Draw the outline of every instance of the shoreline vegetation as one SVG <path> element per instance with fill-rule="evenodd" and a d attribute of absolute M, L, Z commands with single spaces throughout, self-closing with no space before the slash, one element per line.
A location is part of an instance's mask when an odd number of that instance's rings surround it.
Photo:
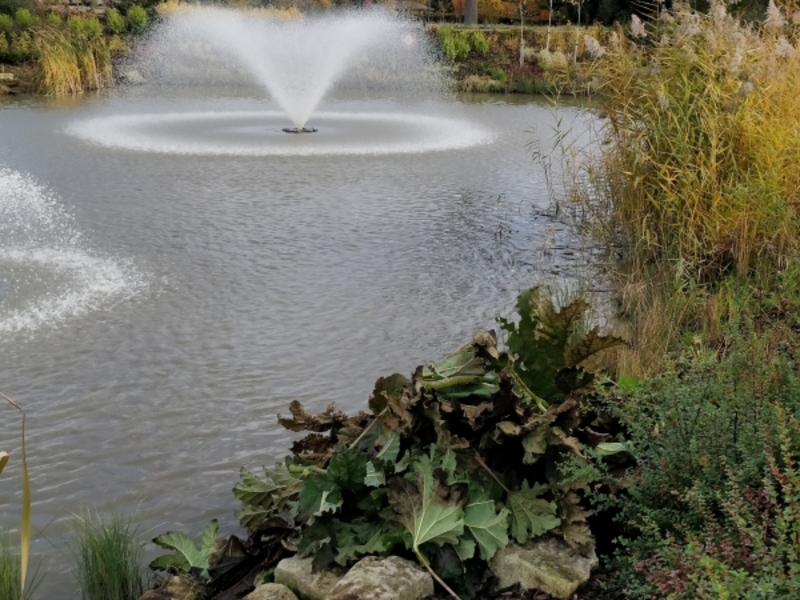
<path fill-rule="evenodd" d="M 419 367 L 414 373 L 380 376 L 363 412 L 349 416 L 332 407 L 314 416 L 294 402 L 280 425 L 303 434 L 287 451 L 287 460 L 256 473 L 243 468 L 233 490 L 247 537 L 221 536 L 213 520 L 197 540 L 179 532 L 162 533 L 153 541 L 168 552 L 149 565 L 159 574 L 149 598 L 234 599 L 274 580 L 280 558 L 308 556 L 317 569 L 346 568 L 364 557 L 394 555 L 414 562 L 437 582 L 433 598 L 728 599 L 791 599 L 800 597 L 800 223 L 800 50 L 800 15 L 795 4 L 770 2 L 746 22 L 715 0 L 702 12 L 678 5 L 668 12 L 659 5 L 612 28 L 580 27 L 582 37 L 551 34 L 540 48 L 519 43 L 519 28 L 469 29 L 443 24 L 431 27 L 453 68 L 479 92 L 503 79 L 489 69 L 493 60 L 517 74 L 508 61 L 552 62 L 552 85 L 559 91 L 565 78 L 599 98 L 601 126 L 590 150 L 561 146 L 555 156 L 532 155 L 553 182 L 554 204 L 605 246 L 615 282 L 616 314 L 609 332 L 596 329 L 587 301 L 535 286 L 519 296 L 516 316 L 498 317 L 499 334 L 484 331 L 448 357 Z M 599 557 L 600 569 L 571 596 L 529 591 L 520 584 L 498 592 L 497 554 L 551 539 L 576 554 Z M 96 25 L 72 25 L 86 41 Z M 146 575 L 124 569 L 124 576 L 141 582 Z M 86 600 L 111 598 L 82 590 Z M 105 589 L 139 589 L 105 582 Z"/>

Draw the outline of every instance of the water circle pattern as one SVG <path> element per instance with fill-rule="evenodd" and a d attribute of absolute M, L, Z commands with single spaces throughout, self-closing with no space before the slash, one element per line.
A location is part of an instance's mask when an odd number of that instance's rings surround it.
<path fill-rule="evenodd" d="M 143 283 L 137 270 L 127 261 L 97 255 L 85 247 L 81 236 L 74 226 L 73 219 L 60 202 L 48 189 L 29 176 L 9 169 L 0 169 L 0 334 L 31 332 L 95 310 L 101 310 L 121 300 L 137 294 Z"/>
<path fill-rule="evenodd" d="M 406 154 L 461 149 L 491 141 L 491 134 L 479 127 L 458 119 L 402 113 L 365 112 L 361 113 L 335 112 L 319 112 L 314 114 L 313 127 L 318 130 L 314 135 L 285 135 L 285 114 L 277 111 L 245 111 L 237 112 L 208 111 L 202 112 L 112 115 L 76 121 L 68 127 L 67 133 L 101 146 L 147 152 L 194 155 L 263 156 L 364 155 Z"/>

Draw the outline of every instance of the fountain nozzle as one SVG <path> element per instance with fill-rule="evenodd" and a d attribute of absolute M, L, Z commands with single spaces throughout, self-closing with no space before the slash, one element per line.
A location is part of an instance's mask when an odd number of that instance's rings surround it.
<path fill-rule="evenodd" d="M 283 128 L 282 131 L 288 133 L 299 134 L 312 133 L 317 132 L 317 128 L 296 127 L 292 128 Z"/>

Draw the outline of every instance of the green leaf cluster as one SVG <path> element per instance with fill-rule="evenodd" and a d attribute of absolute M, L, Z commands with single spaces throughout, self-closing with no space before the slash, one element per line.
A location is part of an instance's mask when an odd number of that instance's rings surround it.
<path fill-rule="evenodd" d="M 174 551 L 173 553 L 162 555 L 152 561 L 149 566 L 152 570 L 166 570 L 172 572 L 181 572 L 188 573 L 196 569 L 203 578 L 209 579 L 210 558 L 217 549 L 216 544 L 216 539 L 218 531 L 218 524 L 215 518 L 205 528 L 197 545 L 189 536 L 179 532 L 168 532 L 154 538 L 153 542 L 163 548 Z"/>
<path fill-rule="evenodd" d="M 591 460 L 586 448 L 609 442 L 609 437 L 583 425 L 579 390 L 590 384 L 598 355 L 621 342 L 601 336 L 595 328 L 582 335 L 577 326 L 588 305 L 577 301 L 558 311 L 535 289 L 519 297 L 520 324 L 501 321 L 508 332 L 508 350 L 500 350 L 494 331 L 480 333 L 468 344 L 444 359 L 416 369 L 410 378 L 399 374 L 379 378 L 369 399 L 369 413 L 347 415 L 330 406 L 321 414 L 311 415 L 296 401 L 290 405 L 291 418 L 278 418 L 283 427 L 308 434 L 293 444 L 290 457 L 260 478 L 244 469 L 233 492 L 243 505 L 238 515 L 242 525 L 263 538 L 281 536 L 302 555 L 313 555 L 315 568 L 349 564 L 368 554 L 412 553 L 447 588 L 444 578 L 463 592 L 473 572 L 482 573 L 495 553 L 512 541 L 522 544 L 546 533 L 559 535 L 576 548 L 593 544 L 580 501 L 581 482 L 564 483 L 561 468 L 567 460 Z M 574 371 L 573 386 L 562 376 L 566 368 Z"/>

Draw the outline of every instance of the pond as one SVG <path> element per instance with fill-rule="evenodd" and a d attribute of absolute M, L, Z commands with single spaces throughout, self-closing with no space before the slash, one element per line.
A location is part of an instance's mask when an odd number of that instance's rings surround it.
<path fill-rule="evenodd" d="M 480 330 L 493 327 L 495 315 L 510 315 L 518 292 L 539 282 L 567 286 L 585 273 L 587 246 L 566 223 L 552 219 L 545 175 L 531 158 L 530 142 L 550 139 L 556 123 L 581 133 L 594 118 L 577 108 L 555 107 L 529 98 L 501 99 L 477 98 L 399 107 L 390 100 L 331 100 L 322 107 L 333 114 L 384 115 L 382 127 L 374 134 L 355 117 L 359 140 L 391 145 L 394 136 L 427 135 L 397 124 L 397 111 L 436 122 L 447 119 L 476 134 L 466 143 L 433 143 L 464 132 L 433 131 L 431 146 L 384 152 L 222 152 L 206 139 L 228 146 L 259 135 L 258 111 L 274 109 L 255 97 L 226 90 L 182 96 L 136 94 L 61 102 L 17 99 L 0 105 L 0 390 L 25 409 L 33 504 L 34 568 L 39 564 L 40 598 L 75 598 L 67 557 L 69 521 L 87 508 L 102 514 L 131 514 L 146 539 L 171 528 L 196 535 L 210 518 L 220 518 L 222 534 L 238 533 L 232 489 L 242 465 L 254 468 L 280 460 L 293 438 L 275 420 L 295 397 L 315 412 L 332 402 L 348 412 L 363 409 L 376 378 L 395 372 L 410 374 L 416 366 L 455 350 Z M 0 443 L 13 457 L 1 482 L 0 527 L 16 531 L 20 512 L 19 413 L 4 407 Z M 136 125 L 148 114 L 206 115 L 163 126 L 151 121 L 141 127 L 154 147 L 140 148 L 124 140 L 116 116 L 127 114 Z"/>

